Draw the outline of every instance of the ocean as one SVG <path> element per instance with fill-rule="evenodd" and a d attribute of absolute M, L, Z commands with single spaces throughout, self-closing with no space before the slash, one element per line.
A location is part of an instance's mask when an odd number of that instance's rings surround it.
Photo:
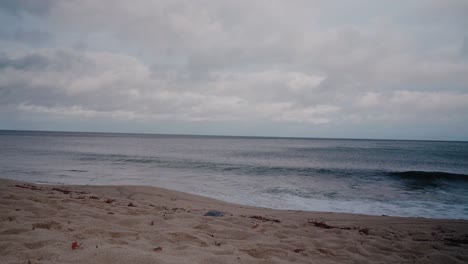
<path fill-rule="evenodd" d="M 461 219 L 468 219 L 468 142 L 332 139 L 272 138 L 135 134 L 20 131 L 0 131 L 0 177 L 43 184 L 136 185 L 156 186 L 201 195 L 239 204 L 281 209 L 355 213 L 377 215 Z"/>

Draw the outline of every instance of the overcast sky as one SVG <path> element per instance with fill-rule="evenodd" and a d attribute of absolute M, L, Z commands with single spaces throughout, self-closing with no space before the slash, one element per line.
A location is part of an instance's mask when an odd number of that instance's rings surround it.
<path fill-rule="evenodd" d="M 173 0 L 164 1 L 148 0 L 111 0 L 107 1 L 85 0 L 1 0 L 0 5 L 0 129 L 17 129 L 232 135 L 468 140 L 468 0 L 413 0 L 401 1 L 352 0 L 321 1 L 307 0 L 269 1 Z"/>

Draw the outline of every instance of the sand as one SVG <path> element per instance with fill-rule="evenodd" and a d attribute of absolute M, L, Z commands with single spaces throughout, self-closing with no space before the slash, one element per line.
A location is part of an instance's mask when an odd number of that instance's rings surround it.
<path fill-rule="evenodd" d="M 36 185 L 0 179 L 0 263 L 230 263 L 468 263 L 468 221 L 394 217 L 265 209 L 238 205 L 194 195 L 153 187 L 127 186 L 62 186 Z M 211 210 L 223 211 L 224 217 L 203 216 Z"/>

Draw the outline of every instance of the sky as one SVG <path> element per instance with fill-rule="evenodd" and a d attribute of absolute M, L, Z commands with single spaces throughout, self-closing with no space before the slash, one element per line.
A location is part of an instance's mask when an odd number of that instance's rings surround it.
<path fill-rule="evenodd" d="M 107 0 L 1 0 L 0 5 L 0 129 L 120 132 L 305 137 L 468 140 L 468 1 L 464 0 L 353 0 L 287 0 L 231 0 Z"/>

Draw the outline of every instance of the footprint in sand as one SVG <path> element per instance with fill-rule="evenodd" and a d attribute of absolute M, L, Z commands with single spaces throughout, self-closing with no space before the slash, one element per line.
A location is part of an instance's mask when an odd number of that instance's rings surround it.
<path fill-rule="evenodd" d="M 60 224 L 60 223 L 53 221 L 49 221 L 47 222 L 37 223 L 33 223 L 32 226 L 33 229 L 60 229 L 62 228 Z"/>
<path fill-rule="evenodd" d="M 52 244 L 56 241 L 53 240 L 42 240 L 40 241 L 25 243 L 22 244 L 29 249 L 39 249 Z"/>
<path fill-rule="evenodd" d="M 243 231 L 244 230 L 234 229 L 221 229 L 217 231 L 216 232 L 216 237 L 219 238 L 225 239 L 240 240 L 246 240 L 252 237 L 257 235 L 256 233 Z"/>
<path fill-rule="evenodd" d="M 24 229 L 14 228 L 12 229 L 8 229 L 4 231 L 1 232 L 0 235 L 15 235 L 23 233 L 28 232 L 31 230 L 29 229 Z"/>
<path fill-rule="evenodd" d="M 239 250 L 246 253 L 251 256 L 255 258 L 261 259 L 265 259 L 269 258 L 274 257 L 282 258 L 287 257 L 288 253 L 282 250 L 273 248 L 258 248 L 254 249 L 244 250 Z"/>
<path fill-rule="evenodd" d="M 176 243 L 181 243 L 198 246 L 201 247 L 208 247 L 208 244 L 204 241 L 197 237 L 191 235 L 187 233 L 179 232 L 175 232 L 173 233 L 169 233 L 168 236 L 170 241 Z"/>
<path fill-rule="evenodd" d="M 108 232 L 110 237 L 115 238 L 132 238 L 132 240 L 138 240 L 139 238 L 139 234 L 136 232 Z"/>

